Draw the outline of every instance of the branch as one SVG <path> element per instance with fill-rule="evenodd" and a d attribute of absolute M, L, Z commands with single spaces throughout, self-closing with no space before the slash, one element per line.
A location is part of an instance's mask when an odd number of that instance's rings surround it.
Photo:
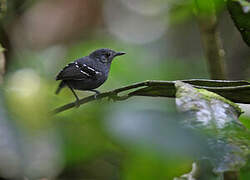
<path fill-rule="evenodd" d="M 94 95 L 81 99 L 79 102 L 80 105 L 85 104 L 89 102 L 106 98 L 112 99 L 118 101 L 125 100 L 133 96 L 140 96 L 163 97 L 170 97 L 174 98 L 176 93 L 175 84 L 176 81 L 161 81 L 147 80 L 149 81 L 144 81 L 110 91 L 104 92 L 100 94 L 95 99 Z M 197 88 L 204 89 L 214 92 L 234 102 L 239 103 L 246 103 L 250 104 L 250 83 L 246 81 L 235 81 L 213 80 L 191 79 L 189 80 L 181 80 L 184 82 L 192 85 Z M 75 107 L 75 103 L 73 102 L 57 108 L 50 113 L 53 115 L 62 112 Z M 131 91 L 124 95 L 118 95 L 122 93 L 130 90 Z"/>
<path fill-rule="evenodd" d="M 225 55 L 224 50 L 222 46 L 220 35 L 217 29 L 217 20 L 215 6 L 214 2 L 211 0 L 206 1 L 207 4 L 204 5 L 204 1 L 202 0 L 195 0 L 198 22 L 199 27 L 201 35 L 203 47 L 204 49 L 208 67 L 211 79 L 226 79 L 225 61 L 224 58 Z"/>
<path fill-rule="evenodd" d="M 131 85 L 120 88 L 110 91 L 99 94 L 95 99 L 95 95 L 89 96 L 80 100 L 79 103 L 81 105 L 95 100 L 99 100 L 107 97 L 114 100 L 124 100 L 130 97 L 129 94 L 126 96 L 118 96 L 119 93 L 125 91 L 141 87 L 146 86 L 147 86 L 153 82 L 154 81 L 147 81 L 143 82 L 137 83 Z M 56 114 L 58 113 L 69 109 L 75 107 L 75 102 L 74 102 L 67 104 L 56 109 L 52 112 L 52 114 Z"/>

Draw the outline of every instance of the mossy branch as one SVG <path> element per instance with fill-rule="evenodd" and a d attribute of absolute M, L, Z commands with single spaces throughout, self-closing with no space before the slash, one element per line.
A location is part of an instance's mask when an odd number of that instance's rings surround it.
<path fill-rule="evenodd" d="M 101 93 L 95 99 L 95 96 L 89 96 L 80 100 L 79 104 L 81 105 L 97 100 L 101 99 L 106 98 L 112 99 L 118 101 L 125 100 L 133 96 L 140 96 L 163 97 L 169 97 L 174 98 L 176 93 L 175 85 L 176 81 L 160 81 L 148 80 L 123 87 L 109 91 Z M 233 81 L 213 80 L 191 79 L 189 80 L 181 80 L 184 82 L 192 85 L 197 88 L 201 89 L 205 89 L 211 91 L 220 95 L 234 102 L 239 103 L 246 103 L 250 104 L 250 83 L 246 81 Z M 56 114 L 67 110 L 75 107 L 75 103 L 73 102 L 57 108 L 50 113 L 52 114 Z M 120 95 L 121 93 L 125 93 L 125 95 Z"/>

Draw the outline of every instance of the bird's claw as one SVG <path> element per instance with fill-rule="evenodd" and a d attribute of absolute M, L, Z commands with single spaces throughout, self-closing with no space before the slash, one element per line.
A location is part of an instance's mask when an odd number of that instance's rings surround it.
<path fill-rule="evenodd" d="M 95 94 L 94 95 L 94 99 L 97 99 L 99 94 L 97 93 Z"/>
<path fill-rule="evenodd" d="M 75 103 L 75 107 L 78 108 L 80 107 L 80 103 L 79 100 L 76 100 Z"/>
<path fill-rule="evenodd" d="M 96 92 L 94 95 L 94 99 L 97 100 L 99 95 L 102 94 L 98 91 L 94 91 Z"/>

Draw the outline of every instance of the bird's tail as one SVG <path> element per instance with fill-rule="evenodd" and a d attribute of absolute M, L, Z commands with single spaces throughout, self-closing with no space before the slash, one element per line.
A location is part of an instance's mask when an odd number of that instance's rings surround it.
<path fill-rule="evenodd" d="M 64 89 L 65 84 L 64 81 L 61 81 L 55 93 L 55 94 L 59 94 L 59 92 L 60 92 L 63 87 Z"/>

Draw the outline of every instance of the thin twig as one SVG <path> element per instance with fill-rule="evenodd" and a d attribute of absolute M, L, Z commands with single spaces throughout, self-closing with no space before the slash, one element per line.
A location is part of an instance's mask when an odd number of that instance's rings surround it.
<path fill-rule="evenodd" d="M 128 94 L 123 96 L 119 96 L 119 93 L 124 92 L 129 90 L 141 88 L 142 91 L 144 89 L 140 87 L 147 87 L 170 86 L 173 88 L 174 88 L 174 82 L 172 81 L 157 81 L 151 80 L 152 81 L 147 80 L 149 81 L 145 81 L 126 86 L 116 89 L 107 92 L 101 93 L 95 98 L 95 95 L 89 96 L 80 100 L 79 101 L 79 105 L 81 105 L 95 100 L 99 100 L 107 97 L 116 101 L 125 100 L 132 96 L 148 96 L 145 94 L 140 94 L 140 91 L 136 91 L 136 90 Z M 61 112 L 72 108 L 77 106 L 76 105 L 75 102 L 74 102 L 67 104 L 58 108 L 57 108 L 50 113 L 52 114 L 56 114 Z M 150 95 L 153 96 L 153 94 Z"/>
<path fill-rule="evenodd" d="M 99 100 L 108 97 L 115 100 L 125 99 L 121 97 L 123 96 L 118 96 L 118 93 L 132 89 L 133 89 L 145 86 L 147 85 L 149 81 L 145 81 L 145 82 L 136 83 L 131 85 L 120 88 L 110 91 L 99 94 L 95 99 L 95 95 L 89 96 L 80 100 L 79 101 L 79 105 L 81 105 L 95 100 Z M 73 103 L 70 103 L 55 109 L 56 110 L 52 111 L 52 114 L 56 114 L 61 112 L 72 108 L 75 107 L 75 102 L 71 102 Z"/>

